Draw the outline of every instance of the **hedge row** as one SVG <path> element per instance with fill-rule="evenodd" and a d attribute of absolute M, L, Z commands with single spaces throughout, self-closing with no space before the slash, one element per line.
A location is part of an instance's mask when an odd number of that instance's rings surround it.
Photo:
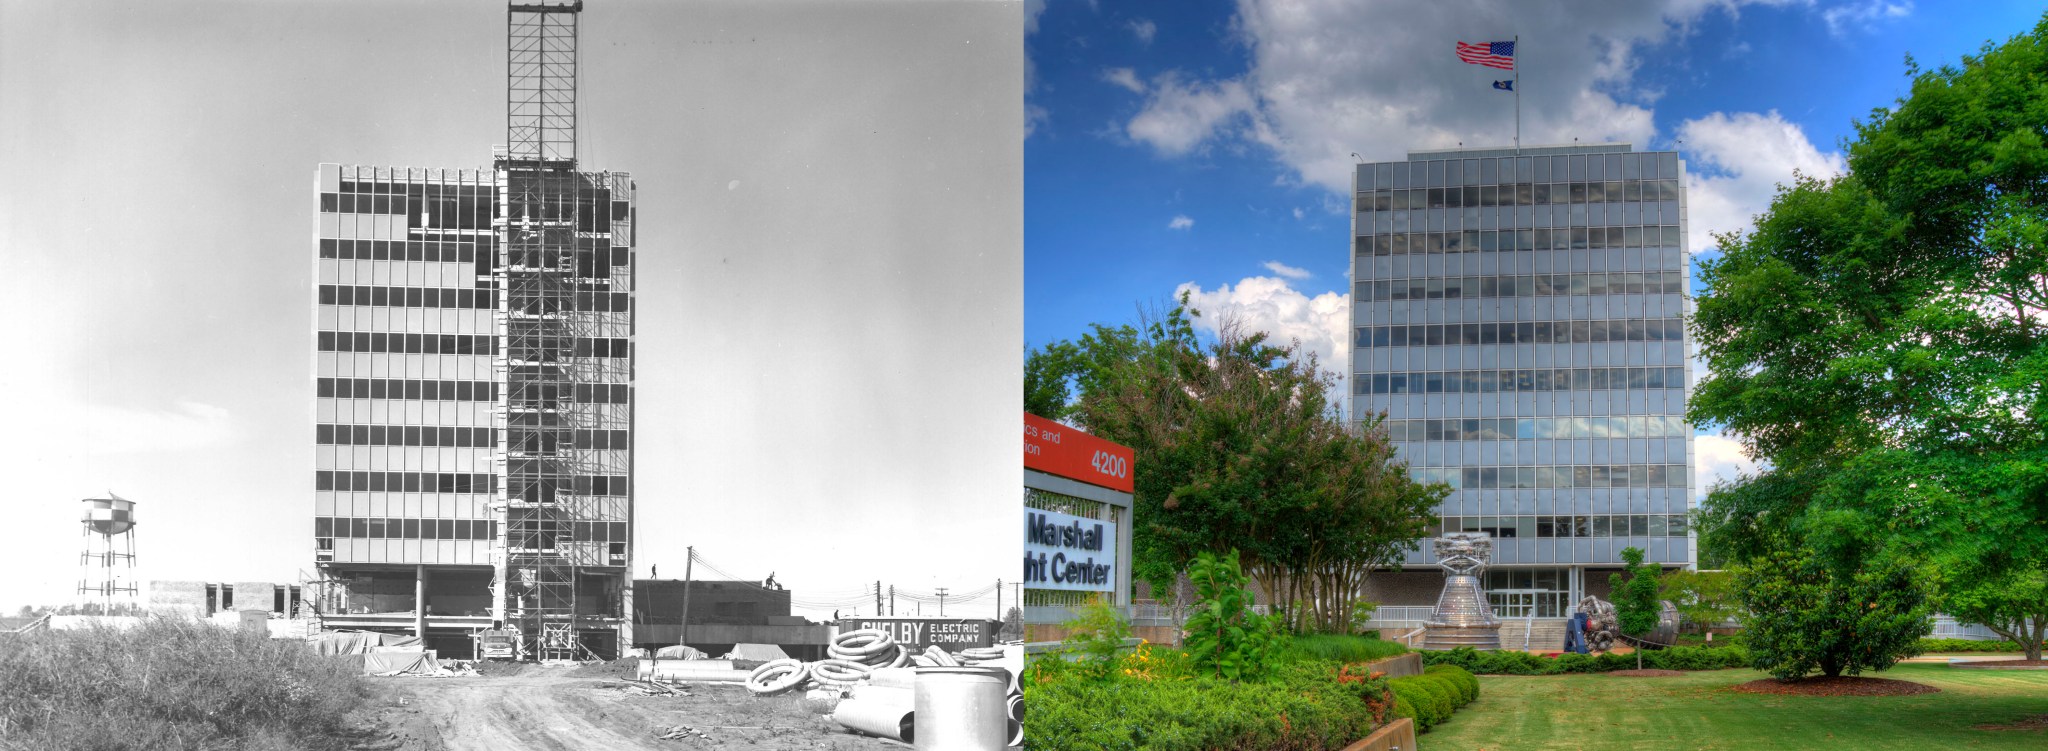
<path fill-rule="evenodd" d="M 1444 664 L 1428 667 L 1423 674 L 1392 679 L 1387 683 L 1396 696 L 1395 716 L 1413 718 L 1419 731 L 1425 731 L 1450 719 L 1454 711 L 1477 698 L 1480 686 L 1472 673 L 1453 665 Z"/>
<path fill-rule="evenodd" d="M 1550 675 L 1568 673 L 1595 673 L 1638 668 L 1636 656 L 1605 653 L 1594 655 L 1568 653 L 1550 657 L 1516 651 L 1477 651 L 1470 648 L 1459 648 L 1454 650 L 1422 653 L 1425 665 L 1453 665 L 1477 674 L 1514 675 Z M 1746 649 L 1736 646 L 1721 647 L 1675 647 L 1643 653 L 1641 666 L 1647 668 L 1690 671 L 1750 667 L 1750 656 Z"/>
<path fill-rule="evenodd" d="M 1945 638 L 1921 638 L 1918 643 L 1920 653 L 1955 652 L 2020 652 L 2024 651 L 2017 642 L 2004 640 L 1998 641 L 1987 641 Z"/>
<path fill-rule="evenodd" d="M 1294 636 L 1288 640 L 1282 652 L 1287 661 L 1320 660 L 1343 663 L 1368 662 L 1405 653 L 1409 650 L 1402 644 L 1367 636 L 1311 634 Z"/>
<path fill-rule="evenodd" d="M 1335 751 L 1372 732 L 1376 727 L 1370 703 L 1385 695 L 1386 679 L 1342 681 L 1331 663 L 1306 662 L 1279 667 L 1273 680 L 1262 682 L 1234 682 L 1204 677 L 1116 678 L 1105 681 L 1079 680 L 1064 674 L 1038 674 L 1023 686 L 1032 717 L 1025 727 L 1026 747 L 1086 751 L 1145 749 L 1152 751 L 1203 751 L 1209 749 L 1274 749 L 1278 751 Z"/>

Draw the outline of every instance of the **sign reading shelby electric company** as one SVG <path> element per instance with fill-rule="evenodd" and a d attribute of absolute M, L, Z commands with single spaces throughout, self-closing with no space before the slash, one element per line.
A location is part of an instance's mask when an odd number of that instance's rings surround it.
<path fill-rule="evenodd" d="M 1116 584 L 1116 528 L 1114 524 L 1055 512 L 1026 508 L 1025 513 L 1025 543 L 1024 582 L 1027 587 L 1039 589 L 1089 591 L 1114 591 Z"/>
<path fill-rule="evenodd" d="M 1024 429 L 1024 464 L 1026 468 L 1127 493 L 1134 492 L 1132 469 L 1134 454 L 1132 449 L 1091 435 L 1048 419 L 1026 413 Z"/>
<path fill-rule="evenodd" d="M 970 648 L 984 648 L 993 646 L 999 625 L 996 621 L 984 619 L 959 619 L 900 617 L 845 618 L 840 620 L 841 633 L 863 629 L 878 629 L 886 632 L 914 653 L 935 645 L 949 652 L 958 652 Z"/>

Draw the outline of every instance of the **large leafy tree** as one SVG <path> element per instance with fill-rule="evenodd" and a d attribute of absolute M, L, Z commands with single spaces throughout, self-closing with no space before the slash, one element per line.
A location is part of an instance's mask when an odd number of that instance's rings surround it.
<path fill-rule="evenodd" d="M 1894 108 L 1875 110 L 1848 145 L 1850 172 L 1837 178 L 1802 177 L 1783 189 L 1750 232 L 1721 238 L 1724 256 L 1701 264 L 1705 285 L 1692 327 L 1712 372 L 1698 387 L 1688 415 L 1698 424 L 1721 423 L 1773 471 L 1710 495 L 1705 533 L 1752 557 L 1801 541 L 1816 547 L 1843 577 L 1861 562 L 1881 559 L 1913 568 L 1935 585 L 1942 609 L 2001 630 L 2038 658 L 2048 610 L 2048 540 L 2034 530 L 2048 529 L 2048 484 L 2039 480 L 2048 461 L 2048 172 L 2048 15 L 2031 32 L 1936 70 L 1913 70 L 1912 92 Z"/>
<path fill-rule="evenodd" d="M 1201 553 L 1240 550 L 1244 566 L 1269 597 L 1286 606 L 1291 628 L 1344 632 L 1367 575 L 1394 562 L 1434 523 L 1431 510 L 1449 490 L 1413 483 L 1382 432 L 1346 425 L 1332 396 L 1332 381 L 1311 355 L 1225 323 L 1211 343 L 1197 337 L 1185 297 L 1177 307 L 1132 326 L 1098 326 L 1076 342 L 1054 344 L 1027 357 L 1027 371 L 1068 380 L 1073 400 L 1040 408 L 1060 412 L 1092 433 L 1135 449 L 1134 574 L 1162 590 Z"/>

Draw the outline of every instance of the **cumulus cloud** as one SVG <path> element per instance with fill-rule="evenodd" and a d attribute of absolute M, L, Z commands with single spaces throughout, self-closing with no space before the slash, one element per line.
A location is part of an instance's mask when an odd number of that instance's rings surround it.
<path fill-rule="evenodd" d="M 94 403 L 78 403 L 67 398 L 26 404 L 28 423 L 46 427 L 46 445 L 100 456 L 142 453 L 171 453 L 213 448 L 230 443 L 237 435 L 236 423 L 228 409 L 195 401 L 179 400 L 164 408 L 136 408 Z"/>
<path fill-rule="evenodd" d="M 1512 143 L 1513 123 L 1508 101 L 1487 86 L 1497 71 L 1458 62 L 1448 40 L 1482 41 L 1519 35 L 1544 43 L 1522 47 L 1523 67 L 1543 70 L 1543 84 L 1523 95 L 1524 143 L 1618 140 L 1645 146 L 1657 134 L 1648 105 L 1657 93 L 1638 88 L 1632 80 L 1642 50 L 1672 41 L 1710 11 L 1735 12 L 1742 4 L 1788 4 L 1802 0 L 1611 0 L 1542 6 L 1505 0 L 1448 0 L 1432 3 L 1359 3 L 1348 0 L 1240 0 L 1233 28 L 1251 59 L 1244 75 L 1210 80 L 1163 79 L 1125 128 L 1126 135 L 1168 156 L 1184 154 L 1211 140 L 1236 138 L 1268 147 L 1296 181 L 1348 192 L 1354 150 L 1373 160 L 1401 159 L 1408 150 Z"/>
<path fill-rule="evenodd" d="M 1174 292 L 1175 300 L 1183 293 L 1189 294 L 1190 305 L 1202 314 L 1194 321 L 1197 327 L 1214 333 L 1223 322 L 1234 322 L 1250 330 L 1264 332 L 1276 343 L 1299 341 L 1303 350 L 1315 355 L 1320 369 L 1331 372 L 1339 378 L 1337 393 L 1346 395 L 1345 376 L 1349 374 L 1348 353 L 1349 306 L 1345 296 L 1334 291 L 1311 296 L 1292 287 L 1287 279 L 1268 277 L 1247 277 L 1235 285 L 1223 284 L 1210 291 L 1194 283 L 1180 284 Z"/>
<path fill-rule="evenodd" d="M 1314 275 L 1310 272 L 1301 268 L 1289 266 L 1277 260 L 1264 262 L 1263 266 L 1273 273 L 1288 279 L 1298 280 L 1307 279 Z"/>
<path fill-rule="evenodd" d="M 1155 37 L 1157 30 L 1156 24 L 1149 20 L 1140 18 L 1129 22 L 1125 25 L 1142 45 L 1149 46 Z"/>
<path fill-rule="evenodd" d="M 1148 144 L 1162 155 L 1177 156 L 1189 153 L 1250 113 L 1253 108 L 1253 97 L 1243 81 L 1231 80 L 1218 82 L 1186 81 L 1175 71 L 1156 77 L 1143 109 L 1125 125 L 1125 133 L 1134 140 Z"/>
<path fill-rule="evenodd" d="M 1755 474 L 1765 466 L 1747 456 L 1738 441 L 1719 435 L 1701 435 L 1694 438 L 1694 484 L 1696 498 L 1703 498 L 1715 482 L 1735 479 L 1740 474 Z"/>
<path fill-rule="evenodd" d="M 1191 228 L 1194 224 L 1194 220 L 1187 216 L 1183 215 L 1176 215 L 1168 224 L 1169 229 L 1182 230 Z"/>
<path fill-rule="evenodd" d="M 1748 229 L 1755 215 L 1767 207 L 1779 184 L 1789 182 L 1795 171 L 1814 177 L 1832 177 L 1846 172 L 1846 161 L 1839 152 L 1822 152 L 1811 143 L 1799 126 L 1787 121 L 1776 110 L 1766 113 L 1716 113 L 1683 123 L 1677 131 L 1688 160 L 1688 192 L 1689 247 L 1696 253 L 1714 247 L 1710 232 L 1727 232 Z"/>
<path fill-rule="evenodd" d="M 1143 93 L 1146 87 L 1144 83 L 1139 80 L 1132 68 L 1108 68 L 1103 71 L 1102 80 L 1136 93 Z"/>
<path fill-rule="evenodd" d="M 1853 1 L 1830 7 L 1822 11 L 1822 17 L 1831 34 L 1837 37 L 1845 37 L 1850 31 L 1872 29 L 1881 21 L 1903 18 L 1911 14 L 1914 5 L 1908 0 L 1865 0 L 1860 2 Z"/>

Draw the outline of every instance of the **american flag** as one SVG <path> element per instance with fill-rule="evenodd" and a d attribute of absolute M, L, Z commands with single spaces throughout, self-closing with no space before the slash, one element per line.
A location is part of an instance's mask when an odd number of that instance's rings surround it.
<path fill-rule="evenodd" d="M 1463 62 L 1508 70 L 1514 70 L 1515 41 L 1472 44 L 1461 42 L 1457 43 L 1457 55 Z"/>

